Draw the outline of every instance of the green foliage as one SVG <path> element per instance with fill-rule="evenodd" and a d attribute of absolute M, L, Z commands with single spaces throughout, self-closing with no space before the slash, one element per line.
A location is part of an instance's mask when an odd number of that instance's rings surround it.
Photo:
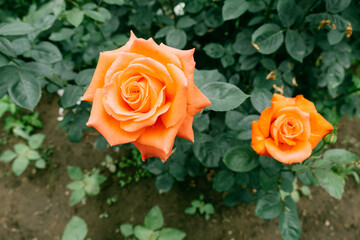
<path fill-rule="evenodd" d="M 134 149 L 132 149 L 130 157 L 123 157 L 119 160 L 114 160 L 110 155 L 106 155 L 105 160 L 100 164 L 107 168 L 111 173 L 115 174 L 121 187 L 125 187 L 133 182 L 139 182 L 143 178 L 147 178 L 151 176 L 151 175 L 147 170 L 142 168 L 142 162 L 140 152 Z"/>
<path fill-rule="evenodd" d="M 140 225 L 136 225 L 134 228 L 132 224 L 121 224 L 120 229 L 121 234 L 127 239 L 142 240 L 154 239 L 155 240 L 181 240 L 186 237 L 186 233 L 176 229 L 172 228 L 163 228 L 164 223 L 164 219 L 161 210 L 158 206 L 154 206 L 149 212 L 146 216 L 144 222 L 144 226 Z"/>
<path fill-rule="evenodd" d="M 88 230 L 88 228 L 86 222 L 81 218 L 77 216 L 73 216 L 66 226 L 62 237 L 61 240 L 84 240 L 87 234 Z"/>
<path fill-rule="evenodd" d="M 72 191 L 69 202 L 71 207 L 80 202 L 84 199 L 86 195 L 91 196 L 96 195 L 100 193 L 100 185 L 106 181 L 106 177 L 100 174 L 98 169 L 94 168 L 91 172 L 82 173 L 84 172 L 78 167 L 72 166 L 68 166 L 67 169 L 69 177 L 74 181 L 65 186 Z"/>
<path fill-rule="evenodd" d="M 205 203 L 203 194 L 202 196 L 200 194 L 199 199 L 191 201 L 191 206 L 185 209 L 184 213 L 193 215 L 199 213 L 200 215 L 204 215 L 205 219 L 208 220 L 209 220 L 211 215 L 215 213 L 215 211 L 213 205 L 210 203 Z"/>
<path fill-rule="evenodd" d="M 29 136 L 25 133 L 23 133 L 27 138 L 28 142 L 26 143 L 28 144 L 20 143 L 14 145 L 14 150 L 6 150 L 0 154 L 0 160 L 3 162 L 8 163 L 12 162 L 12 171 L 16 176 L 20 176 L 28 168 L 29 164 L 33 164 L 37 169 L 46 169 L 46 161 L 47 155 L 44 149 L 42 155 L 40 152 L 42 149 L 42 144 L 46 136 L 42 134 L 36 134 Z"/>

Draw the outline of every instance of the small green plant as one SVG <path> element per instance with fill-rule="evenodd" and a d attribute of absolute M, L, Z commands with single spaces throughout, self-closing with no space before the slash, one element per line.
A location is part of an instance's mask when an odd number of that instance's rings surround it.
<path fill-rule="evenodd" d="M 201 194 L 199 197 L 199 199 L 194 200 L 191 202 L 191 206 L 185 209 L 185 213 L 188 214 L 196 214 L 197 212 L 202 215 L 205 215 L 205 219 L 208 220 L 210 219 L 210 215 L 214 214 L 215 212 L 213 205 L 210 203 L 205 203 L 204 198 L 205 197 Z"/>
<path fill-rule="evenodd" d="M 26 133 L 22 132 L 22 136 L 28 140 L 28 144 L 21 143 L 14 145 L 14 151 L 10 150 L 4 151 L 0 156 L 1 162 L 12 162 L 12 170 L 15 175 L 19 176 L 26 170 L 30 163 L 34 163 L 35 167 L 39 169 L 43 169 L 46 168 L 46 161 L 47 155 L 43 150 L 43 154 L 39 154 L 42 147 L 42 144 L 45 138 L 45 134 L 36 134 L 29 136 Z M 43 156 L 46 156 L 44 160 Z"/>
<path fill-rule="evenodd" d="M 90 172 L 85 173 L 78 167 L 72 166 L 68 166 L 67 169 L 69 177 L 74 181 L 67 185 L 68 189 L 72 190 L 70 197 L 70 206 L 73 206 L 78 203 L 84 199 L 86 195 L 93 196 L 99 194 L 100 190 L 100 185 L 106 181 L 106 177 L 99 173 L 99 169 L 95 168 Z"/>
<path fill-rule="evenodd" d="M 130 240 L 149 240 L 147 239 L 156 240 L 181 240 L 185 238 L 186 234 L 185 232 L 172 228 L 162 228 L 164 224 L 164 219 L 161 210 L 158 206 L 154 206 L 149 212 L 145 218 L 144 222 L 144 226 L 142 225 L 137 225 L 134 227 L 130 224 L 122 224 L 120 227 L 120 231 L 125 238 Z"/>
<path fill-rule="evenodd" d="M 280 190 L 280 193 L 281 199 L 285 200 L 287 196 L 291 196 L 291 197 L 296 203 L 300 201 L 300 193 L 305 196 L 306 196 L 312 200 L 311 191 L 309 187 L 305 185 L 299 186 L 298 183 L 298 179 L 295 177 L 293 181 L 293 185 L 292 190 L 291 192 L 285 192 L 287 191 Z"/>
<path fill-rule="evenodd" d="M 0 99 L 0 118 L 8 111 L 11 115 L 5 118 L 3 127 L 5 131 L 10 131 L 16 129 L 21 129 L 27 133 L 28 134 L 32 133 L 35 128 L 42 128 L 43 126 L 42 122 L 38 119 L 40 113 L 36 112 L 31 114 L 22 114 L 20 110 L 11 100 L 8 96 L 4 96 L 4 97 Z M 16 131 L 13 133 L 17 135 Z"/>
<path fill-rule="evenodd" d="M 118 196 L 116 195 L 111 197 L 110 197 L 106 199 L 106 203 L 109 205 L 111 205 L 115 204 L 118 200 Z"/>
<path fill-rule="evenodd" d="M 141 156 L 137 150 L 133 149 L 131 152 L 131 158 L 126 157 L 122 157 L 120 161 L 113 159 L 110 155 L 106 155 L 105 161 L 102 162 L 101 165 L 107 168 L 111 173 L 115 173 L 118 179 L 119 179 L 119 183 L 121 187 L 125 187 L 132 182 L 139 182 L 141 178 L 151 177 L 151 174 L 145 169 L 141 168 L 142 163 Z"/>
<path fill-rule="evenodd" d="M 73 216 L 71 220 L 68 222 L 66 226 L 62 237 L 61 240 L 72 240 L 76 239 L 77 240 L 84 240 L 88 232 L 88 228 L 86 222 L 81 218 L 77 216 Z M 89 238 L 87 238 L 87 240 L 92 240 Z"/>

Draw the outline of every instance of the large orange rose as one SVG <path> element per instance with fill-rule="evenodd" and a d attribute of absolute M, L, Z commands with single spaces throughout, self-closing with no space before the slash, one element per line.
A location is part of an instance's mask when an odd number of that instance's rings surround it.
<path fill-rule="evenodd" d="M 84 95 L 83 100 L 93 102 L 91 113 L 87 126 L 91 126 L 97 129 L 107 140 L 111 146 L 131 142 L 140 150 L 143 160 L 149 157 L 159 156 L 164 161 L 170 156 L 175 136 L 181 137 L 193 141 L 194 137 L 192 126 L 194 115 L 211 104 L 208 98 L 194 85 L 193 76 L 195 65 L 193 57 L 194 50 L 178 50 L 162 44 L 158 45 L 151 38 L 147 40 L 138 38 L 132 32 L 130 39 L 122 48 L 100 53 L 99 61 L 89 87 Z"/>
<path fill-rule="evenodd" d="M 281 162 L 288 164 L 305 161 L 311 155 L 312 151 L 324 136 L 333 130 L 333 126 L 318 113 L 313 103 L 306 99 L 301 94 L 294 98 L 287 98 L 278 94 L 274 94 L 271 102 L 272 106 L 267 108 L 262 112 L 259 120 L 252 123 L 252 147 L 258 154 L 262 155 L 271 156 Z"/>

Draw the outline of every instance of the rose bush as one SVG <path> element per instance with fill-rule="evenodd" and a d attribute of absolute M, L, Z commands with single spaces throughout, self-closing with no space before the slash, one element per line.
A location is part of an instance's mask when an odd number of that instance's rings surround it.
<path fill-rule="evenodd" d="M 100 132 L 112 146 L 131 142 L 140 150 L 143 160 L 149 157 L 158 156 L 164 161 L 169 157 L 174 143 L 175 135 L 194 142 L 194 135 L 192 127 L 194 115 L 211 104 L 208 98 L 194 85 L 193 76 L 195 65 L 193 57 L 194 50 L 178 50 L 163 44 L 157 45 L 152 38 L 147 40 L 138 38 L 131 32 L 130 40 L 122 47 L 117 50 L 102 52 L 92 80 L 89 87 L 83 96 L 83 100 L 93 102 L 93 106 L 87 126 L 92 126 Z"/>
<path fill-rule="evenodd" d="M 271 102 L 272 106 L 267 108 L 262 112 L 258 121 L 252 121 L 252 139 L 251 143 L 252 147 L 258 154 L 272 157 L 281 162 L 288 164 L 301 162 L 310 157 L 312 151 L 322 139 L 327 134 L 333 130 L 333 126 L 317 112 L 314 104 L 300 95 L 293 98 L 287 98 L 278 94 L 274 94 Z"/>

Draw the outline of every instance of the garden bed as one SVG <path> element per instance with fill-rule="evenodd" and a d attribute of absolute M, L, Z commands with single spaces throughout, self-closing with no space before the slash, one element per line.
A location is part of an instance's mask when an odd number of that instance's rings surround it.
<path fill-rule="evenodd" d="M 72 143 L 67 140 L 66 133 L 58 128 L 58 97 L 54 95 L 44 95 L 36 111 L 40 111 L 40 119 L 44 124 L 44 128 L 40 131 L 46 135 L 45 146 L 52 146 L 54 151 L 47 170 L 39 170 L 35 173 L 30 168 L 20 177 L 15 177 L 11 172 L 10 165 L 2 163 L 0 167 L 0 197 L 2 205 L 0 212 L 0 240 L 45 240 L 60 239 L 66 224 L 74 214 L 83 218 L 87 223 L 89 230 L 88 236 L 93 240 L 103 240 L 124 239 L 119 231 L 119 226 L 124 223 L 141 224 L 147 212 L 155 205 L 159 205 L 163 212 L 166 226 L 177 228 L 187 233 L 187 239 L 205 239 L 210 240 L 237 239 L 281 239 L 278 227 L 278 221 L 274 220 L 267 222 L 254 215 L 255 204 L 240 204 L 235 207 L 227 207 L 223 205 L 222 194 L 212 191 L 212 183 L 204 176 L 192 179 L 188 177 L 184 182 L 176 183 L 169 193 L 159 194 L 154 185 L 154 179 L 143 179 L 138 183 L 133 183 L 121 189 L 115 178 L 108 174 L 108 180 L 102 186 L 101 193 L 94 197 L 86 197 L 86 204 L 79 204 L 73 207 L 69 206 L 69 191 L 65 186 L 71 182 L 66 171 L 67 165 L 78 166 L 83 169 L 91 170 L 95 166 L 100 168 L 106 154 L 111 154 L 115 158 L 120 158 L 124 152 L 116 154 L 110 150 L 95 150 L 93 144 L 97 136 L 95 131 L 88 131 L 80 143 Z M 300 219 L 302 223 L 303 231 L 301 239 L 360 239 L 360 232 L 358 227 L 360 223 L 360 187 L 352 179 L 346 184 L 345 192 L 341 201 L 330 197 L 322 188 L 311 188 L 311 199 L 302 195 L 298 208 Z M 338 144 L 360 154 L 358 147 L 360 130 L 354 127 L 360 124 L 359 119 L 351 120 L 345 118 L 342 123 L 339 132 Z M 183 210 L 189 206 L 191 201 L 198 198 L 200 194 L 204 194 L 205 201 L 213 204 L 216 212 L 207 222 L 203 216 L 186 215 Z M 8 138 L 8 144 L 0 148 L 0 152 L 20 140 L 1 132 L 2 136 Z M 111 206 L 106 203 L 106 198 L 118 195 L 118 202 Z M 105 219 L 98 218 L 101 213 L 108 213 L 109 217 Z"/>

